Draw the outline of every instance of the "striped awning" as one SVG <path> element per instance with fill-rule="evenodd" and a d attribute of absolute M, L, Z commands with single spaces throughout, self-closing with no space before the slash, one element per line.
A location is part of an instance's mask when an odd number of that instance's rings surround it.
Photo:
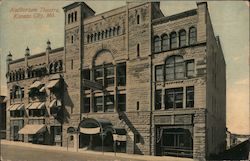
<path fill-rule="evenodd" d="M 45 103 L 43 102 L 35 102 L 33 103 L 29 106 L 26 108 L 31 109 L 40 109 L 44 107 L 45 107 Z"/>
<path fill-rule="evenodd" d="M 10 111 L 20 110 L 24 108 L 24 104 L 13 104 L 15 105 L 11 105 L 8 109 Z"/>
<path fill-rule="evenodd" d="M 18 134 L 34 134 L 41 133 L 45 131 L 46 131 L 46 125 L 42 124 L 37 124 L 39 125 L 33 124 L 30 124 L 26 125 L 21 129 L 18 131 Z"/>

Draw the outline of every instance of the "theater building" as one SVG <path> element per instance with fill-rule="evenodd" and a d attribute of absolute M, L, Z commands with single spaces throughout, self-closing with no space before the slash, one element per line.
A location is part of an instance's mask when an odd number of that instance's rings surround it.
<path fill-rule="evenodd" d="M 160 8 L 160 2 L 128 3 L 124 6 L 98 15 L 84 2 L 76 2 L 63 8 L 65 15 L 64 47 L 52 50 L 49 40 L 45 52 L 34 54 L 30 53 L 29 48 L 25 49 L 25 58 L 13 60 L 10 52 L 7 61 L 8 68 L 7 77 L 9 93 L 7 104 L 7 138 L 10 140 L 97 150 L 116 151 L 135 154 L 169 156 L 188 157 L 200 160 L 223 151 L 226 147 L 226 66 L 219 38 L 214 33 L 206 2 L 197 2 L 197 8 L 170 16 L 164 16 Z"/>

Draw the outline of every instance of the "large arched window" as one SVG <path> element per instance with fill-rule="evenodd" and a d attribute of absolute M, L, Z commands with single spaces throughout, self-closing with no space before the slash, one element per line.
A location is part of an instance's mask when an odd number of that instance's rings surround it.
<path fill-rule="evenodd" d="M 162 36 L 162 51 L 170 50 L 169 49 L 169 40 L 167 35 L 165 34 L 163 35 Z"/>
<path fill-rule="evenodd" d="M 184 30 L 180 30 L 179 35 L 179 46 L 181 47 L 186 46 L 186 31 Z"/>
<path fill-rule="evenodd" d="M 191 27 L 189 30 L 189 44 L 191 45 L 196 43 L 197 39 L 197 32 L 195 27 Z"/>
<path fill-rule="evenodd" d="M 183 57 L 181 56 L 172 56 L 166 59 L 165 69 L 166 79 L 167 80 L 181 79 L 184 78 L 184 64 Z"/>
<path fill-rule="evenodd" d="M 172 49 L 177 47 L 177 33 L 176 32 L 172 32 L 170 35 L 170 48 Z"/>
<path fill-rule="evenodd" d="M 161 51 L 161 41 L 159 37 L 160 36 L 155 36 L 154 39 L 154 52 L 156 53 Z"/>

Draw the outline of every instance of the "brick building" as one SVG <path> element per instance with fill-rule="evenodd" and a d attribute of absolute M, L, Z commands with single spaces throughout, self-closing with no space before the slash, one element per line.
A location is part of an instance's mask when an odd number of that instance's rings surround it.
<path fill-rule="evenodd" d="M 52 49 L 48 40 L 46 52 L 31 55 L 29 48 L 26 49 L 24 58 L 13 60 L 10 52 L 7 59 L 8 69 L 7 75 L 9 94 L 7 105 L 7 138 L 11 140 L 83 148 L 113 150 L 113 144 L 117 146 L 115 150 L 123 152 L 150 155 L 168 155 L 190 157 L 200 160 L 223 151 L 226 147 L 226 67 L 219 37 L 214 35 L 213 29 L 206 2 L 197 2 L 197 8 L 171 16 L 164 16 L 160 9 L 160 2 L 128 3 L 124 6 L 98 15 L 84 2 L 76 2 L 63 8 L 65 13 L 64 47 Z"/>

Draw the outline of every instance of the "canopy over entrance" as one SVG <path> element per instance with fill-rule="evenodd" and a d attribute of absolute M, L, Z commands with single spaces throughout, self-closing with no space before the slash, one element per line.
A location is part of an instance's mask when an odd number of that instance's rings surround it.
<path fill-rule="evenodd" d="M 111 122 L 109 120 L 101 119 L 97 119 L 87 118 L 85 119 L 80 122 L 79 129 L 80 133 L 87 134 L 94 134 L 103 133 L 105 130 L 106 129 L 113 126 Z"/>

